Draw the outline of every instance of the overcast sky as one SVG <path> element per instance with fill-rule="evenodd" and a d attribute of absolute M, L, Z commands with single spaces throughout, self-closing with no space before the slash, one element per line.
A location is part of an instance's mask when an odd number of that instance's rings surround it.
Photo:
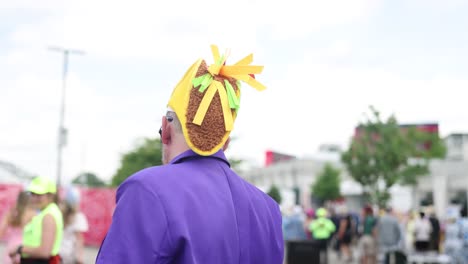
<path fill-rule="evenodd" d="M 48 51 L 47 46 L 62 46 L 86 51 L 85 56 L 70 56 L 67 92 L 66 126 L 69 130 L 68 144 L 64 153 L 64 180 L 68 181 L 84 170 L 93 172 L 108 180 L 118 167 L 120 155 L 131 148 L 138 138 L 156 136 L 172 89 L 190 65 L 200 57 L 212 62 L 209 44 L 217 44 L 221 50 L 231 48 L 231 64 L 253 51 L 255 64 L 266 66 L 264 73 L 257 78 L 269 88 L 261 93 L 244 84 L 240 111 L 233 135 L 237 137 L 228 153 L 256 164 L 262 164 L 265 150 L 270 149 L 302 157 L 314 154 L 321 143 L 336 143 L 345 146 L 369 105 L 373 105 L 385 115 L 394 114 L 403 123 L 439 122 L 442 137 L 454 132 L 468 132 L 468 0 L 338 0 L 316 1 L 239 0 L 235 1 L 77 0 L 14 0 L 0 0 L 0 159 L 11 162 L 31 172 L 55 177 L 62 62 L 61 54 Z"/>

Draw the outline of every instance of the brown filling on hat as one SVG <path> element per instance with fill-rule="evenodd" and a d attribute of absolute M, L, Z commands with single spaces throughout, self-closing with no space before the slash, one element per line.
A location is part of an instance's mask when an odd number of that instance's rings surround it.
<path fill-rule="evenodd" d="M 218 91 L 214 96 L 201 125 L 201 126 L 192 123 L 201 102 L 207 90 L 206 89 L 203 93 L 199 92 L 199 87 L 192 87 L 186 116 L 187 123 L 186 124 L 188 135 L 190 140 L 194 146 L 203 151 L 209 151 L 220 144 L 226 132 L 224 121 L 223 112 L 220 97 Z M 214 79 L 220 82 L 224 85 L 224 80 L 227 79 L 233 87 L 237 94 L 238 87 L 235 79 L 219 76 L 215 76 Z M 202 62 L 196 74 L 196 78 L 209 72 L 205 61 Z M 230 111 L 233 113 L 234 109 Z"/>

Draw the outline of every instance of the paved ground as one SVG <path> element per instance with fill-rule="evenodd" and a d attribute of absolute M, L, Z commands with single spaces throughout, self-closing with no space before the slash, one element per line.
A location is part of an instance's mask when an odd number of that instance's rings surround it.
<path fill-rule="evenodd" d="M 95 259 L 98 252 L 98 248 L 96 247 L 86 247 L 85 250 L 85 264 L 93 264 L 95 263 Z M 328 263 L 331 264 L 342 264 L 340 263 L 353 264 L 358 262 L 355 260 L 351 262 L 340 261 L 336 253 L 330 250 L 329 252 L 329 256 Z M 1 256 L 3 256 L 5 247 L 5 244 L 0 242 L 0 250 Z"/>
<path fill-rule="evenodd" d="M 85 252 L 85 264 L 93 264 L 95 263 L 95 259 L 98 252 L 98 248 L 96 247 L 86 247 Z M 356 262 L 341 262 L 339 261 L 337 256 L 334 252 L 330 251 L 329 254 L 329 259 L 328 263 L 331 264 L 351 263 L 358 263 Z M 5 247 L 5 244 L 0 242 L 0 250 L 1 256 L 3 256 Z"/>
<path fill-rule="evenodd" d="M 98 247 L 86 247 L 85 250 L 85 264 L 94 264 L 95 262 L 96 257 L 99 249 Z"/>
<path fill-rule="evenodd" d="M 334 250 L 329 250 L 328 255 L 328 264 L 358 264 L 358 262 L 356 258 L 357 256 L 357 252 L 355 246 L 353 249 L 354 257 L 353 261 L 349 262 L 340 259 Z M 85 250 L 85 264 L 93 264 L 95 263 L 95 259 L 98 252 L 98 248 L 96 247 L 86 247 Z M 1 242 L 0 243 L 0 261 L 1 261 L 5 248 L 5 244 Z M 446 263 L 444 262 L 439 262 L 442 263 Z"/>
<path fill-rule="evenodd" d="M 352 249 L 353 258 L 351 260 L 347 260 L 344 258 L 340 258 L 337 252 L 334 250 L 330 248 L 329 248 L 327 253 L 328 255 L 328 264 L 358 264 L 358 254 L 356 246 L 354 246 L 350 249 Z M 285 259 L 284 264 L 288 264 Z"/>
<path fill-rule="evenodd" d="M 344 258 L 340 259 L 338 255 L 335 251 L 331 250 L 329 250 L 328 255 L 328 263 L 331 264 L 342 264 L 340 263 L 347 264 L 353 264 L 358 263 L 357 258 L 357 254 L 355 251 L 354 254 L 353 259 L 350 261 L 346 261 Z"/>
<path fill-rule="evenodd" d="M 95 263 L 95 259 L 98 251 L 98 248 L 94 247 L 86 247 L 85 250 L 85 264 L 91 264 Z M 5 248 L 5 244 L 0 242 L 0 250 L 1 256 L 3 256 Z M 0 261 L 2 261 L 1 259 L 0 257 Z"/>

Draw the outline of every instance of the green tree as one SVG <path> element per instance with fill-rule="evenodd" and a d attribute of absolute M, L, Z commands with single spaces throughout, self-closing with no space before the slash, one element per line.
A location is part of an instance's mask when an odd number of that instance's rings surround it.
<path fill-rule="evenodd" d="M 228 159 L 229 162 L 232 170 L 234 170 L 236 172 L 240 172 L 241 170 L 241 166 L 243 165 L 244 161 L 244 160 L 239 158 L 233 157 L 232 157 Z"/>
<path fill-rule="evenodd" d="M 390 199 L 390 194 L 389 190 L 394 184 L 411 185 L 416 184 L 420 176 L 427 175 L 429 171 L 428 165 L 431 158 L 442 158 L 445 154 L 445 147 L 439 136 L 419 131 L 412 127 L 401 127 L 394 116 L 390 116 L 386 121 L 382 121 L 379 112 L 372 107 L 370 107 L 373 116 L 363 123 L 359 123 L 358 132 L 351 142 L 347 151 L 342 154 L 342 160 L 351 176 L 363 187 L 365 194 L 372 202 L 376 203 L 381 207 L 385 207 Z"/>
<path fill-rule="evenodd" d="M 322 202 L 330 201 L 337 199 L 341 197 L 340 188 L 340 170 L 335 168 L 330 164 L 327 163 L 319 175 L 314 183 L 311 188 L 311 192 L 313 197 L 317 198 Z"/>
<path fill-rule="evenodd" d="M 80 173 L 72 182 L 74 184 L 90 187 L 104 187 L 108 185 L 95 174 L 91 172 L 82 172 L 84 173 Z"/>
<path fill-rule="evenodd" d="M 242 166 L 245 162 L 245 160 L 241 158 L 233 156 L 227 155 L 230 153 L 226 153 L 227 156 L 229 156 L 228 160 L 230 164 L 231 169 L 238 173 L 242 170 Z M 236 137 L 231 137 L 230 139 L 229 148 L 225 151 L 228 152 L 234 142 L 238 140 L 238 138 Z"/>
<path fill-rule="evenodd" d="M 281 204 L 282 198 L 279 190 L 276 185 L 272 185 L 269 190 L 267 194 L 279 204 Z"/>
<path fill-rule="evenodd" d="M 116 186 L 120 185 L 123 181 L 136 172 L 145 168 L 162 164 L 162 151 L 161 153 L 162 146 L 159 138 L 156 139 L 146 138 L 141 141 L 137 143 L 134 149 L 122 155 L 121 160 L 120 166 L 115 174 L 112 179 L 112 186 Z"/>

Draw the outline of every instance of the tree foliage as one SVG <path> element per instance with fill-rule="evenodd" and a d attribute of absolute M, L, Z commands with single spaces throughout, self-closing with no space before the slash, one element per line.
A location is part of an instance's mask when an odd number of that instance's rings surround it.
<path fill-rule="evenodd" d="M 241 158 L 234 156 L 227 155 L 229 153 L 226 153 L 226 157 L 227 156 L 229 156 L 228 160 L 230 164 L 231 169 L 238 173 L 241 172 L 243 166 L 245 162 L 245 160 Z M 231 137 L 230 140 L 229 146 L 232 146 L 233 143 L 239 139 L 236 137 Z M 229 152 L 230 147 L 225 151 L 228 152 Z"/>
<path fill-rule="evenodd" d="M 267 194 L 279 204 L 281 204 L 282 198 L 279 190 L 276 185 L 272 185 L 269 190 Z"/>
<path fill-rule="evenodd" d="M 120 185 L 123 181 L 136 172 L 145 168 L 162 164 L 162 145 L 160 139 L 145 138 L 137 144 L 133 149 L 126 153 L 122 155 L 121 160 L 120 166 L 115 174 L 112 179 L 112 186 L 116 186 Z"/>
<path fill-rule="evenodd" d="M 234 170 L 236 172 L 240 172 L 241 170 L 241 168 L 244 162 L 244 160 L 240 158 L 232 157 L 228 159 L 229 162 L 232 170 Z"/>
<path fill-rule="evenodd" d="M 445 147 L 442 141 L 436 133 L 428 133 L 417 130 L 413 127 L 401 127 L 394 116 L 390 116 L 386 121 L 382 121 L 379 112 L 371 107 L 372 118 L 368 118 L 366 122 L 359 124 L 357 131 L 359 131 L 352 140 L 347 151 L 342 154 L 342 160 L 350 174 L 355 180 L 363 186 L 365 192 L 371 200 L 381 206 L 386 206 L 391 197 L 389 190 L 393 185 L 398 184 L 408 185 L 416 184 L 419 177 L 428 174 L 429 170 L 428 164 L 431 158 L 442 158 L 445 154 Z"/>
<path fill-rule="evenodd" d="M 321 172 L 312 186 L 311 191 L 313 197 L 318 198 L 322 202 L 329 201 L 337 199 L 341 197 L 340 188 L 340 173 L 341 173 L 339 169 L 335 168 L 330 164 L 326 164 Z"/>
<path fill-rule="evenodd" d="M 72 182 L 74 184 L 90 187 L 104 187 L 108 185 L 95 174 L 91 172 L 82 172 L 84 173 L 80 173 Z"/>

